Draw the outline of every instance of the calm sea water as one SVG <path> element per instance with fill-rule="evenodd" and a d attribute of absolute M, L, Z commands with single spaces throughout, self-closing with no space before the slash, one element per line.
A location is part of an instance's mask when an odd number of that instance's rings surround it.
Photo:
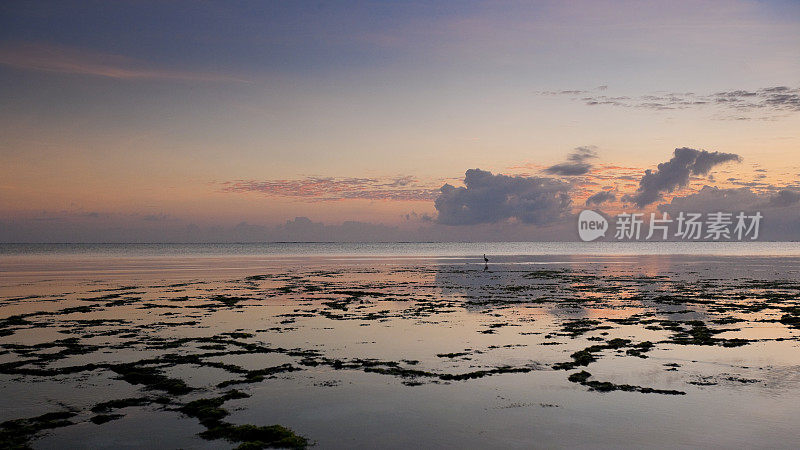
<path fill-rule="evenodd" d="M 178 411 L 192 400 L 222 396 L 228 382 L 249 396 L 224 401 L 230 424 L 284 425 L 325 448 L 800 448 L 800 328 L 794 326 L 800 289 L 800 244 L 796 243 L 442 243 L 96 244 L 0 244 L 0 403 L 0 423 L 70 410 L 70 425 L 29 436 L 34 448 L 231 448 L 224 440 L 205 441 L 197 434 L 206 429 L 196 418 Z M 170 394 L 162 388 L 128 382 L 115 370 L 132 365 L 191 387 L 189 394 Z M 98 424 L 92 420 L 97 405 L 125 398 L 146 398 L 143 405 L 114 409 L 109 422 Z M 580 351 L 589 351 L 596 359 L 566 371 L 558 368 Z M 622 388 L 605 392 L 570 377 L 584 372 L 593 380 Z M 242 374 L 275 370 L 275 376 L 243 378 Z M 484 269 L 483 253 L 491 260 Z"/>
<path fill-rule="evenodd" d="M 546 242 L 494 242 L 410 243 L 399 242 L 395 243 L 250 243 L 132 244 L 0 244 L 0 257 L 81 256 L 116 257 L 210 257 L 233 256 L 272 256 L 277 257 L 322 256 L 418 257 L 473 257 L 485 254 L 495 256 L 560 255 L 709 255 L 732 256 L 800 256 L 800 242 Z"/>

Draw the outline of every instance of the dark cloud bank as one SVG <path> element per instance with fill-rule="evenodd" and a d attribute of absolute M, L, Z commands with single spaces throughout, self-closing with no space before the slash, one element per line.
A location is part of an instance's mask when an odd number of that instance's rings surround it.
<path fill-rule="evenodd" d="M 714 212 L 726 212 L 736 214 L 741 211 L 750 214 L 760 212 L 763 216 L 760 240 L 787 241 L 800 241 L 800 192 L 794 189 L 782 188 L 770 192 L 756 193 L 748 187 L 726 189 L 706 185 L 696 193 L 671 199 L 670 203 L 663 204 L 658 206 L 659 210 L 668 213 L 671 217 L 675 217 L 681 212 L 709 213 Z"/>
<path fill-rule="evenodd" d="M 307 217 L 297 217 L 278 225 L 263 225 L 244 222 L 233 225 L 206 225 L 190 223 L 177 219 L 158 222 L 115 217 L 100 217 L 90 220 L 79 221 L 54 219 L 50 220 L 38 220 L 24 219 L 0 221 L 0 242 L 17 243 L 94 243 L 98 242 L 117 243 L 188 243 L 291 242 L 441 242 L 526 241 L 530 240 L 545 241 L 573 240 L 573 225 L 567 221 L 550 227 L 543 227 L 529 224 L 505 222 L 458 227 L 439 224 L 426 220 L 396 226 L 356 221 L 349 221 L 339 224 L 327 224 L 315 221 Z"/>
<path fill-rule="evenodd" d="M 758 193 L 753 191 L 748 187 L 726 189 L 706 185 L 698 192 L 681 197 L 675 197 L 670 202 L 658 206 L 659 210 L 677 214 L 681 211 L 694 211 L 699 212 L 722 211 L 726 212 L 767 209 L 777 210 L 796 209 L 790 208 L 800 204 L 800 192 L 790 189 L 781 189 L 775 192 Z"/>

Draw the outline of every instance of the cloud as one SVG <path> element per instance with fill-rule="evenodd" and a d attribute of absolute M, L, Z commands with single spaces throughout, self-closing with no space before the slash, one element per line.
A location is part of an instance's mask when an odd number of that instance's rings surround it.
<path fill-rule="evenodd" d="M 168 220 L 171 217 L 167 214 L 161 213 L 157 214 L 148 214 L 143 216 L 141 220 L 152 222 L 159 222 Z"/>
<path fill-rule="evenodd" d="M 615 201 L 617 197 L 612 191 L 601 191 L 591 196 L 587 199 L 585 203 L 587 206 L 592 205 L 599 205 L 605 202 L 610 201 Z"/>
<path fill-rule="evenodd" d="M 800 203 L 800 192 L 783 187 L 761 192 L 757 192 L 748 187 L 732 188 L 722 188 L 705 185 L 697 192 L 685 196 L 673 197 L 670 202 L 658 206 L 659 210 L 675 215 L 680 212 L 747 211 L 763 210 L 775 212 Z M 800 208 L 791 208 L 795 212 L 800 213 Z"/>
<path fill-rule="evenodd" d="M 753 111 L 794 112 L 800 111 L 800 88 L 784 86 L 775 86 L 751 90 L 737 89 L 704 94 L 698 94 L 691 92 L 663 92 L 637 96 L 621 96 L 599 95 L 591 91 L 575 90 L 549 91 L 540 93 L 544 95 L 569 95 L 589 106 L 595 106 L 604 105 L 627 108 L 658 110 L 673 110 L 704 107 L 714 107 L 743 112 Z M 751 117 L 734 116 L 735 119 L 746 120 Z"/>
<path fill-rule="evenodd" d="M 659 205 L 658 209 L 674 217 L 681 212 L 692 213 L 697 213 L 717 211 L 730 212 L 751 209 L 764 202 L 765 197 L 754 192 L 748 187 L 726 189 L 705 185 L 697 192 L 684 196 L 671 198 L 670 203 Z"/>
<path fill-rule="evenodd" d="M 426 223 L 431 223 L 435 221 L 435 218 L 430 215 L 426 213 L 419 214 L 414 211 L 412 211 L 403 216 L 406 221 L 416 221 Z"/>
<path fill-rule="evenodd" d="M 572 153 L 568 155 L 568 162 L 557 164 L 547 168 L 544 170 L 546 173 L 558 175 L 569 176 L 581 175 L 585 174 L 591 169 L 592 165 L 587 162 L 589 159 L 596 158 L 597 154 L 594 146 L 585 146 L 581 147 L 577 147 Z"/>
<path fill-rule="evenodd" d="M 790 206 L 796 204 L 800 201 L 800 192 L 786 189 L 779 191 L 770 198 L 769 203 L 770 206 L 781 207 L 785 207 Z"/>
<path fill-rule="evenodd" d="M 707 175 L 714 166 L 731 161 L 742 161 L 739 156 L 731 153 L 711 152 L 683 147 L 675 149 L 673 156 L 669 161 L 659 164 L 656 171 L 646 170 L 644 176 L 640 179 L 638 188 L 635 194 L 623 196 L 623 200 L 634 203 L 640 208 L 662 199 L 662 192 L 672 192 L 677 188 L 687 185 L 691 175 Z"/>
<path fill-rule="evenodd" d="M 271 234 L 274 240 L 289 242 L 311 242 L 315 241 L 346 242 L 365 242 L 391 241 L 400 238 L 409 239 L 408 234 L 397 227 L 354 221 L 346 221 L 339 225 L 329 225 L 319 222 L 315 222 L 307 217 L 296 217 L 294 220 L 289 220 L 273 229 L 265 228 Z"/>
<path fill-rule="evenodd" d="M 680 212 L 689 213 L 701 213 L 724 212 L 731 213 L 735 215 L 742 211 L 746 214 L 762 213 L 760 240 L 788 241 L 794 241 L 800 239 L 800 208 L 795 206 L 800 202 L 800 192 L 785 188 L 775 188 L 769 191 L 755 192 L 748 187 L 726 189 L 704 185 L 699 191 L 685 196 L 673 197 L 670 203 L 659 205 L 658 210 L 668 213 L 670 217 L 677 217 Z"/>
<path fill-rule="evenodd" d="M 440 188 L 440 194 L 434 203 L 438 214 L 437 223 L 449 225 L 470 225 L 484 223 L 494 223 L 510 219 L 515 219 L 523 223 L 540 225 L 555 222 L 567 215 L 571 204 L 569 184 L 552 178 L 497 175 L 478 169 L 466 170 L 464 181 L 465 187 L 455 187 L 447 183 Z"/>
<path fill-rule="evenodd" d="M 403 187 L 411 185 L 417 181 L 414 176 L 402 176 L 395 179 L 389 183 L 385 184 L 388 187 Z"/>
<path fill-rule="evenodd" d="M 742 110 L 755 109 L 762 109 L 766 108 L 778 110 L 800 111 L 800 88 L 792 88 L 785 86 L 778 86 L 751 91 L 739 90 L 718 92 L 710 96 L 711 100 L 718 104 Z"/>
<path fill-rule="evenodd" d="M 71 47 L 48 44 L 22 42 L 24 43 L 8 43 L 0 46 L 0 64 L 23 70 L 85 75 L 127 80 L 146 79 L 215 82 L 248 82 L 240 78 L 217 74 L 155 68 L 135 59 L 118 55 L 102 53 Z"/>
<path fill-rule="evenodd" d="M 223 192 L 236 193 L 254 192 L 270 196 L 301 198 L 313 201 L 335 201 L 347 199 L 385 200 L 406 201 L 432 201 L 438 196 L 438 190 L 431 187 L 421 186 L 413 176 L 402 176 L 393 178 L 322 177 L 308 177 L 300 179 L 286 179 L 261 181 L 243 180 L 223 182 Z"/>

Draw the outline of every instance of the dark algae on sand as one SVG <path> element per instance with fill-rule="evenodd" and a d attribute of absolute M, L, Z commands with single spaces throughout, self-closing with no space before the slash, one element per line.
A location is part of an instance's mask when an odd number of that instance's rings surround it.
<path fill-rule="evenodd" d="M 744 364 L 734 372 L 702 373 L 689 372 L 695 350 L 714 348 L 736 351 L 753 343 L 769 344 L 796 340 L 800 322 L 800 283 L 789 280 L 683 279 L 627 273 L 606 274 L 570 269 L 529 271 L 497 264 L 490 272 L 461 267 L 394 267 L 391 272 L 361 267 L 326 270 L 300 268 L 221 281 L 199 281 L 98 287 L 48 295 L 3 297 L 8 314 L 0 319 L 0 373 L 22 390 L 50 379 L 71 387 L 89 378 L 127 385 L 130 389 L 84 404 L 68 400 L 50 403 L 51 411 L 13 417 L 0 424 L 0 448 L 34 447 L 37 439 L 80 424 L 101 428 L 126 421 L 132 413 L 171 414 L 200 423 L 198 438 L 223 442 L 237 448 L 303 448 L 312 444 L 313 436 L 299 434 L 284 425 L 239 423 L 236 413 L 252 406 L 259 387 L 275 382 L 302 383 L 310 389 L 341 389 L 349 383 L 329 377 L 341 373 L 380 377 L 400 389 L 419 389 L 423 386 L 471 385 L 506 377 L 537 377 L 539 373 L 563 373 L 563 384 L 591 396 L 657 394 L 682 398 L 704 389 L 723 389 L 727 386 L 763 386 L 768 382 Z M 385 357 L 372 349 L 388 343 L 377 332 L 394 324 L 413 329 L 456 330 L 458 338 L 427 343 L 426 352 Z M 612 369 L 622 360 L 627 364 L 648 364 L 671 377 L 671 384 L 656 379 L 652 386 L 618 382 Z M 324 336 L 342 328 L 352 330 L 354 341 L 338 346 L 302 334 L 308 331 Z M 754 325 L 776 327 L 783 332 L 760 336 Z M 197 382 L 199 373 L 214 373 L 210 381 Z M 517 401 L 514 405 L 552 403 Z M 678 349 L 684 357 L 671 360 Z"/>

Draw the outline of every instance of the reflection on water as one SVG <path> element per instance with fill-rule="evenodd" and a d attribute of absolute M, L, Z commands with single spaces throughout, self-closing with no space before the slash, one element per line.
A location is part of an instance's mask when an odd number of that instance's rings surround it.
<path fill-rule="evenodd" d="M 539 254 L 535 256 L 493 255 L 487 272 L 481 259 L 450 254 L 446 257 L 367 258 L 361 255 L 269 257 L 247 253 L 221 256 L 196 251 L 192 256 L 136 254 L 129 258 L 111 255 L 106 247 L 98 254 L 92 252 L 19 256 L 6 251 L 0 271 L 0 334 L 1 420 L 25 419 L 29 430 L 14 438 L 41 448 L 167 445 L 173 447 L 229 447 L 245 441 L 207 433 L 211 424 L 282 425 L 326 448 L 380 447 L 575 447 L 756 446 L 796 448 L 800 411 L 800 302 L 800 257 L 679 255 L 663 256 Z M 201 398 L 223 408 L 213 420 L 188 407 Z M 30 418 L 55 412 L 66 416 L 49 428 Z M 127 400 L 102 407 L 108 400 Z"/>

